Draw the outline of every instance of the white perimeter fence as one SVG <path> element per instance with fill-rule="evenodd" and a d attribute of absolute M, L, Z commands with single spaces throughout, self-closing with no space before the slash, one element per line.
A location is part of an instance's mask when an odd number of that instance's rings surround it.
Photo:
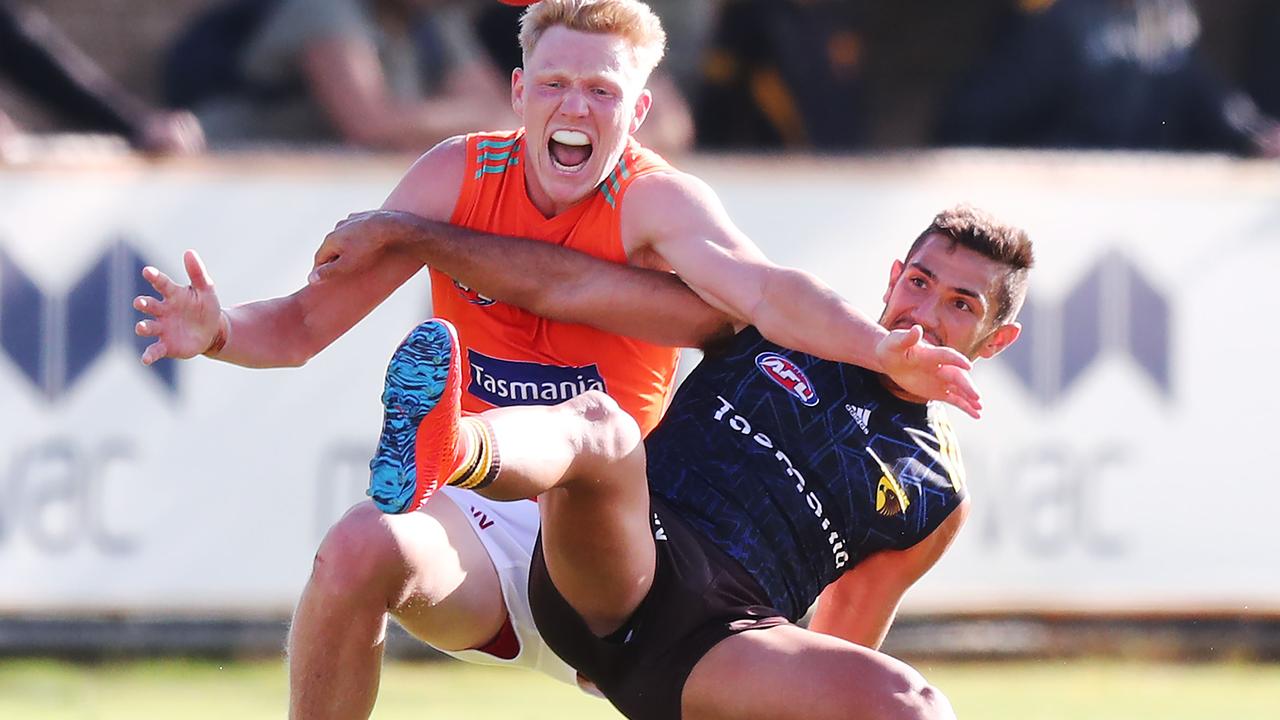
<path fill-rule="evenodd" d="M 988 407 L 983 422 L 958 421 L 975 510 L 955 549 L 909 596 L 903 613 L 1280 613 L 1280 470 L 1271 454 L 1280 442 L 1276 403 L 1280 395 L 1280 166 L 1215 158 L 1006 155 L 954 153 L 853 160 L 701 158 L 686 165 L 714 185 L 741 227 L 777 261 L 811 269 L 870 313 L 878 313 L 889 266 L 938 210 L 963 199 L 984 206 L 1032 231 L 1040 257 L 1020 346 L 977 372 Z M 293 607 L 324 529 L 362 495 L 380 420 L 379 394 L 386 357 L 408 328 L 428 314 L 426 275 L 417 278 L 347 336 L 302 369 L 250 371 L 202 359 L 148 369 L 139 364 L 129 299 L 141 288 L 136 269 L 144 261 L 181 276 L 181 252 L 199 248 L 226 304 L 287 293 L 303 283 L 319 239 L 346 213 L 377 206 L 407 165 L 401 158 L 236 159 L 101 167 L 0 169 L 0 617 L 283 617 Z"/>

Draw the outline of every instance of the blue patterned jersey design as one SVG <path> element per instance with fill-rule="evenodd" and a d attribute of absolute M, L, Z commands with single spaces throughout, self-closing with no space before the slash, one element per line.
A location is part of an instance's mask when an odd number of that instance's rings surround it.
<path fill-rule="evenodd" d="M 829 583 L 876 551 L 908 549 L 931 533 L 965 497 L 963 470 L 954 436 L 940 406 L 911 403 L 890 394 L 877 374 L 856 366 L 823 360 L 767 342 L 753 327 L 740 332 L 723 352 L 710 353 L 680 387 L 665 417 L 646 442 L 651 489 L 755 577 L 776 608 L 795 621 Z"/>

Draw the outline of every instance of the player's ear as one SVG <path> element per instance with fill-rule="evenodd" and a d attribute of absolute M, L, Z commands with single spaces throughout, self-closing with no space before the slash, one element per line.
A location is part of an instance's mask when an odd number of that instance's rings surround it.
<path fill-rule="evenodd" d="M 522 68 L 517 67 L 512 71 L 511 84 L 511 100 L 512 108 L 517 116 L 523 117 L 523 96 L 524 88 Z"/>
<path fill-rule="evenodd" d="M 636 100 L 634 108 L 634 115 L 629 132 L 633 134 L 640 128 L 647 117 L 647 115 L 652 106 L 652 95 L 648 89 L 643 89 L 640 93 Z"/>
<path fill-rule="evenodd" d="M 984 358 L 992 358 L 1014 343 L 1021 334 L 1021 323 L 1011 322 L 1000 326 L 985 339 L 978 349 L 977 356 Z"/>
<path fill-rule="evenodd" d="M 905 267 L 904 263 L 900 260 L 895 260 L 891 268 L 888 285 L 881 301 L 887 304 L 893 289 L 896 285 Z"/>

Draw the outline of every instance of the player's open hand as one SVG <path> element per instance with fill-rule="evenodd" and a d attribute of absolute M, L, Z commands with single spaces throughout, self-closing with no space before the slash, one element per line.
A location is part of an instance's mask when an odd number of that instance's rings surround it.
<path fill-rule="evenodd" d="M 931 400 L 940 400 L 951 404 L 975 418 L 980 417 L 982 407 L 979 394 L 970 376 L 971 362 L 962 354 L 952 348 L 934 345 L 924 340 L 922 326 L 916 325 L 909 329 L 892 330 L 877 346 L 876 353 L 885 371 L 893 381 L 909 393 Z"/>
<path fill-rule="evenodd" d="M 380 256 L 393 249 L 406 227 L 398 220 L 396 213 L 382 210 L 372 210 L 353 214 L 338 223 L 326 237 L 314 257 L 313 268 L 307 282 L 314 284 L 339 277 L 360 274 L 372 268 Z"/>
<path fill-rule="evenodd" d="M 135 330 L 138 335 L 157 339 L 143 351 L 141 361 L 148 366 L 161 358 L 188 359 L 209 350 L 217 335 L 221 318 L 221 308 L 212 283 L 202 261 L 193 249 L 184 253 L 184 265 L 191 284 L 186 286 L 179 285 L 155 267 L 145 267 L 141 273 L 161 297 L 139 296 L 132 301 L 134 309 L 152 316 L 137 323 Z"/>

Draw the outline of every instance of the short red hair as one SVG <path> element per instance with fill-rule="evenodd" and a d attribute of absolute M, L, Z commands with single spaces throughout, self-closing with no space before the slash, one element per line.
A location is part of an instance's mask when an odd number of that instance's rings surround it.
<path fill-rule="evenodd" d="M 532 4 L 521 17 L 520 43 L 525 57 L 529 56 L 545 31 L 555 25 L 579 32 L 616 35 L 630 42 L 634 60 L 645 77 L 653 71 L 665 53 L 666 35 L 656 14 L 644 3 L 637 0 L 541 0 Z"/>

